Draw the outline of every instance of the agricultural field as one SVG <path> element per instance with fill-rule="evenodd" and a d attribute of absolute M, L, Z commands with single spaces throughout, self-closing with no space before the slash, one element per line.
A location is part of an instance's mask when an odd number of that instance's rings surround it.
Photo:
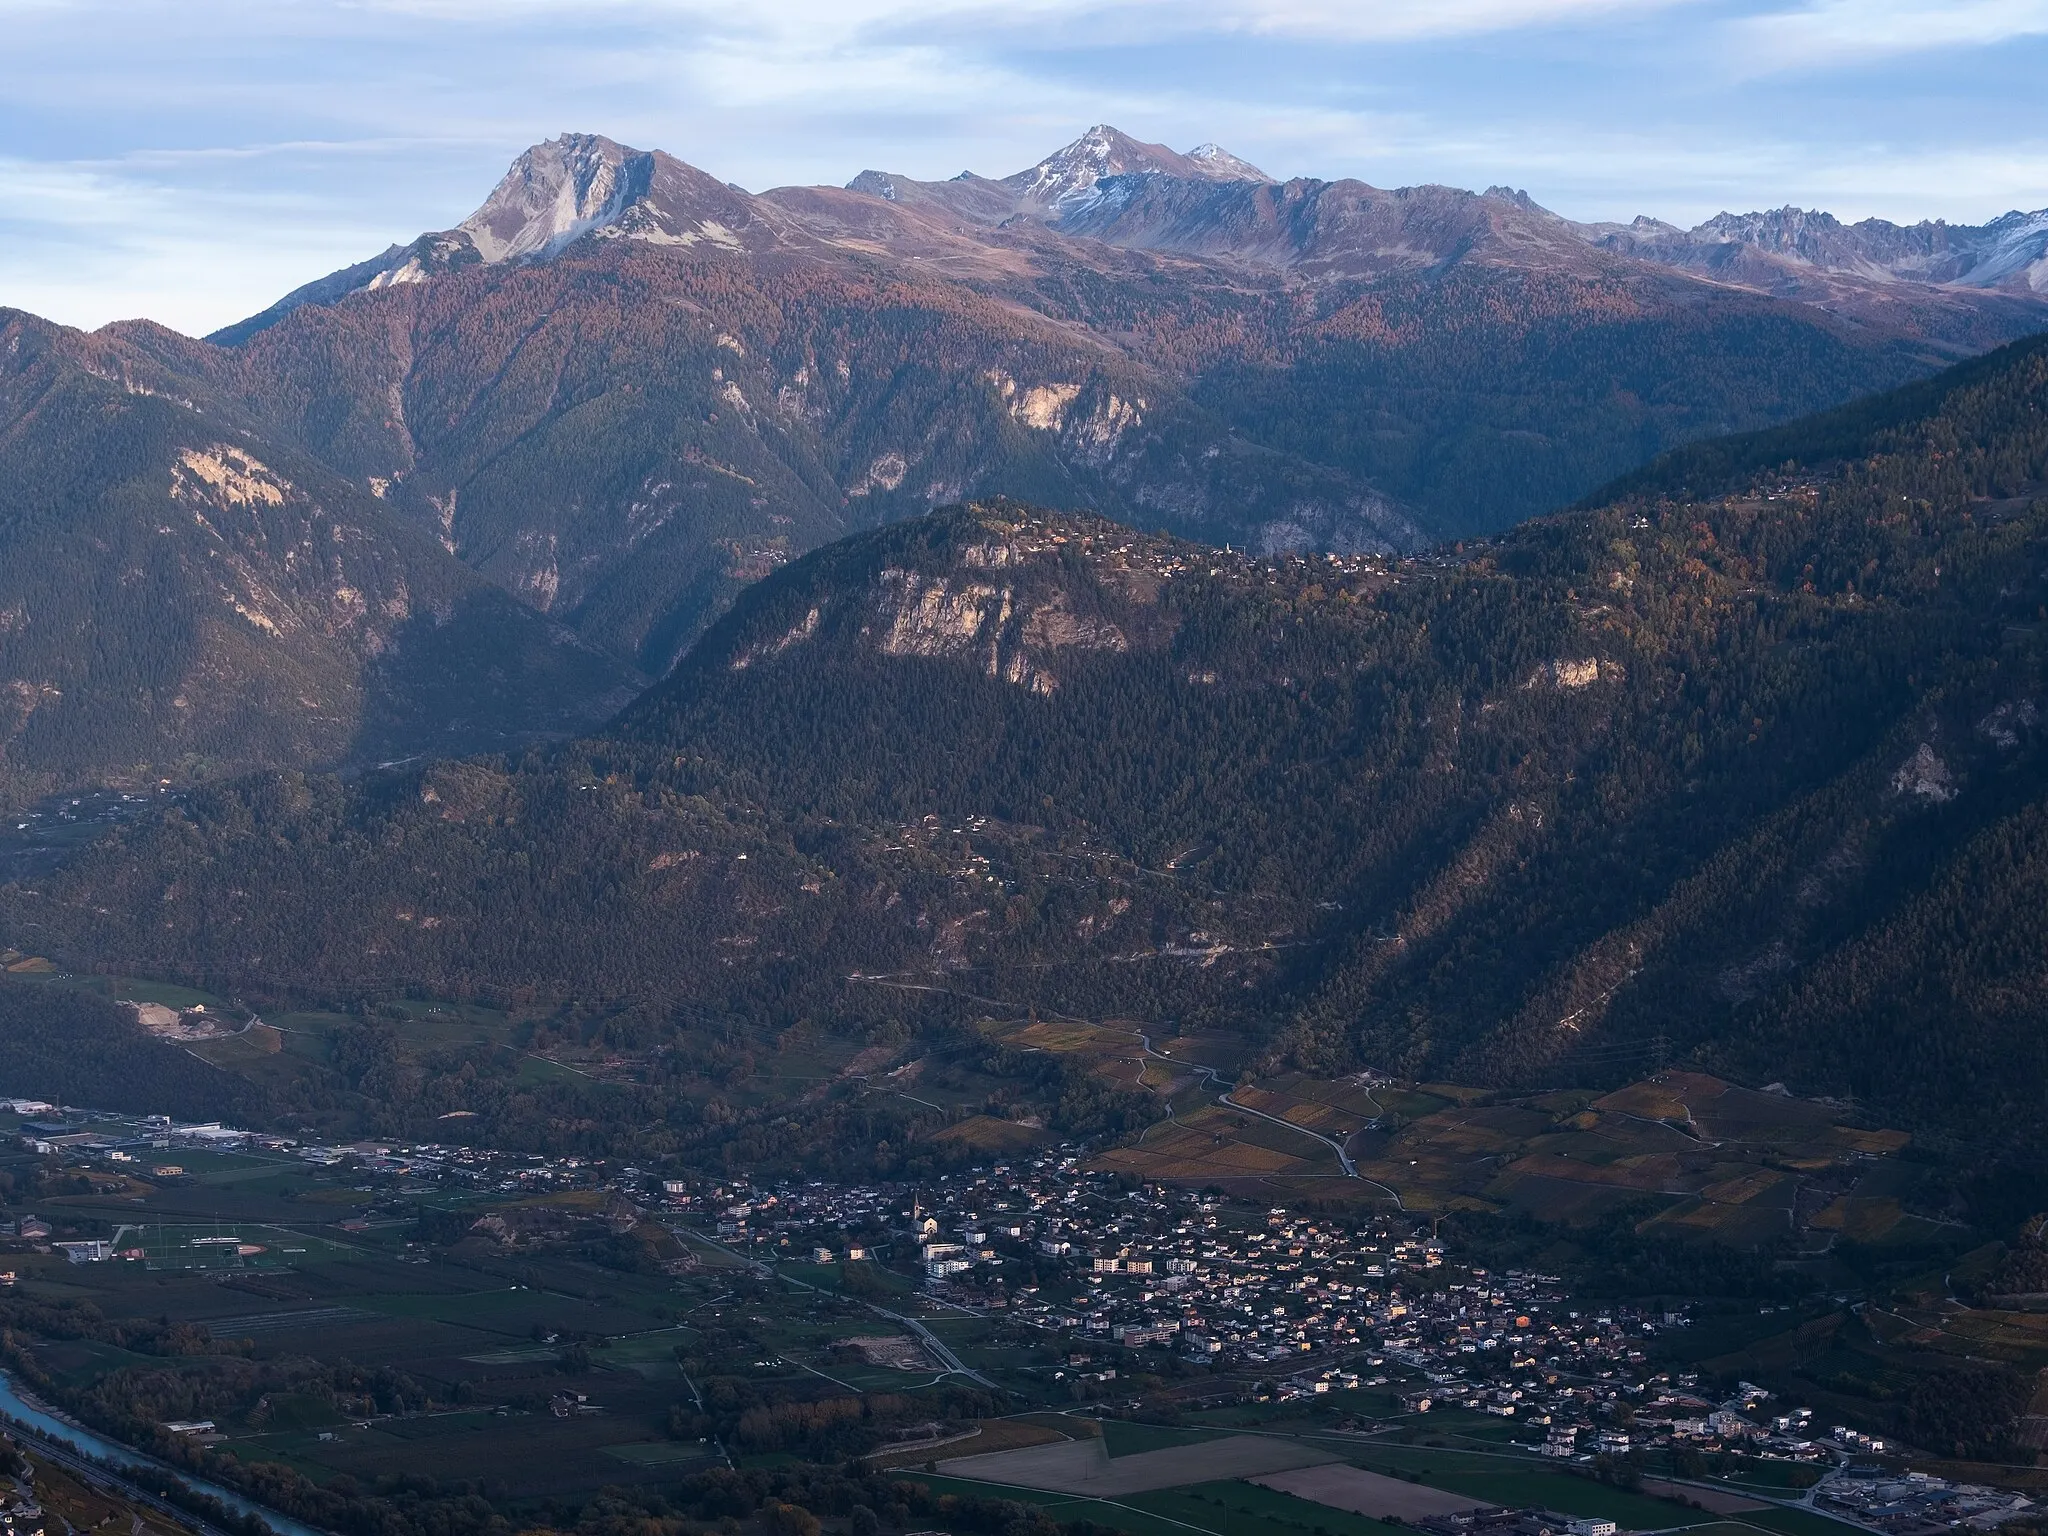
<path fill-rule="evenodd" d="M 1507 1098 L 1455 1083 L 1397 1083 L 1367 1074 L 1328 1080 L 1292 1073 L 1253 1082 L 1233 1079 L 1237 1048 L 1229 1041 L 1188 1036 L 1146 1043 L 1136 1028 L 1111 1022 L 983 1020 L 981 1030 L 1013 1049 L 1051 1052 L 1078 1060 L 1103 1081 L 1159 1095 L 1170 1115 L 1096 1157 L 1094 1167 L 1162 1181 L 1213 1186 L 1248 1198 L 1341 1198 L 1423 1212 L 1517 1210 L 1551 1223 L 1586 1224 L 1622 1207 L 1652 1206 L 1651 1224 L 1672 1232 L 1754 1247 L 1794 1233 L 1818 1251 L 1839 1237 L 1863 1244 L 1910 1244 L 1938 1235 L 1938 1225 L 1905 1209 L 1922 1169 L 1899 1161 L 1906 1134 L 1858 1123 L 1840 1107 L 1740 1087 L 1703 1074 L 1669 1071 L 1609 1093 L 1566 1090 Z M 1357 1178 L 1346 1179 L 1335 1148 L 1352 1158 Z"/>
<path fill-rule="evenodd" d="M 1331 1154 L 1312 1141 L 1218 1103 L 1208 1103 L 1148 1128 L 1133 1142 L 1100 1155 L 1094 1166 L 1144 1177 L 1233 1188 L 1243 1181 L 1266 1181 L 1338 1174 Z"/>
<path fill-rule="evenodd" d="M 1212 1072 L 1221 1073 L 1227 1082 L 1246 1046 L 1241 1037 L 1213 1032 L 1157 1037 L 1147 1049 L 1145 1027 L 1132 1022 L 1030 1019 L 982 1019 L 977 1026 L 984 1035 L 1017 1052 L 1046 1052 L 1076 1061 L 1101 1080 L 1121 1088 L 1149 1091 L 1173 1103 L 1204 1086 Z"/>
<path fill-rule="evenodd" d="M 1425 1213 L 1515 1210 L 1547 1222 L 1584 1226 L 1618 1209 L 1650 1207 L 1645 1227 L 1753 1248 L 1794 1234 L 1808 1251 L 1825 1251 L 1835 1240 L 1905 1246 L 1939 1237 L 1941 1224 L 1905 1208 L 1925 1169 L 1899 1160 L 1905 1133 L 1859 1125 L 1837 1107 L 1742 1088 L 1702 1074 L 1673 1071 L 1606 1094 L 1575 1090 L 1505 1098 L 1453 1084 L 1400 1084 L 1363 1076 L 1326 1081 L 1295 1074 L 1231 1086 L 1178 1075 L 1158 1089 L 1172 1104 L 1172 1115 L 1097 1158 L 1095 1167 L 1164 1181 L 1212 1185 L 1243 1196 L 1330 1198 L 1341 1190 L 1360 1200 Z M 1105 1071 L 1133 1072 L 1139 1060 L 1130 1038 L 1088 1026 L 1035 1024 L 1025 1031 L 1044 1048 L 1091 1053 Z M 1336 1146 L 1351 1156 L 1358 1177 L 1344 1179 Z"/>
<path fill-rule="evenodd" d="M 1866 1307 L 1871 1334 L 1896 1347 L 1968 1359 L 1998 1360 L 2033 1372 L 2048 1368 L 2048 1313 L 1971 1306 L 1949 1297 L 1919 1305 L 1903 1301 Z"/>
<path fill-rule="evenodd" d="M 750 1266 L 705 1255 L 673 1263 L 678 1273 L 621 1271 L 561 1250 L 512 1253 L 474 1236 L 428 1254 L 400 1222 L 339 1236 L 338 1225 L 300 1230 L 222 1218 L 224 1244 L 191 1245 L 216 1227 L 150 1223 L 143 1261 L 76 1266 L 56 1255 L 18 1254 L 12 1298 L 49 1305 L 89 1303 L 110 1326 L 199 1324 L 257 1370 L 304 1377 L 303 1388 L 208 1402 L 216 1453 L 288 1467 L 323 1485 L 343 1476 L 365 1486 L 407 1475 L 473 1485 L 504 1501 L 587 1496 L 607 1486 L 658 1486 L 697 1469 L 782 1458 L 767 1412 L 776 1404 L 880 1402 L 905 1421 L 947 1419 L 954 1411 L 932 1363 L 870 1364 L 853 1340 L 872 1341 L 884 1326 L 865 1305 L 823 1290 L 762 1278 Z M 218 1381 L 213 1355 L 171 1362 L 93 1338 L 59 1339 L 38 1347 L 34 1362 L 52 1389 L 124 1394 L 162 1370 Z M 763 1427 L 725 1445 L 702 1430 L 705 1404 L 762 1404 Z M 1006 1354 L 984 1321 L 955 1314 L 944 1333 L 952 1347 L 985 1364 Z M 988 1451 L 1059 1438 L 1046 1427 L 990 1422 L 975 1439 Z M 376 1383 L 377 1403 L 337 1400 L 327 1383 L 336 1368 Z"/>
<path fill-rule="evenodd" d="M 1440 1447 L 1375 1445 L 1360 1448 L 1348 1458 L 1354 1465 L 1395 1478 L 1417 1477 L 1422 1484 L 1479 1502 L 1507 1507 L 1538 1506 L 1573 1515 L 1615 1519 L 1624 1529 L 1655 1530 L 1709 1523 L 1714 1515 L 1644 1493 L 1632 1492 L 1558 1470 L 1534 1457 L 1514 1457 Z"/>
<path fill-rule="evenodd" d="M 1103 1424 L 1109 1454 L 1081 1443 L 998 1456 L 941 1458 L 928 1482 L 961 1491 L 977 1487 L 1140 1533 L 1154 1527 L 1136 1516 L 1153 1515 L 1216 1536 L 1317 1530 L 1349 1536 L 1386 1536 L 1423 1515 L 1479 1505 L 1539 1506 L 1570 1514 L 1616 1519 L 1624 1529 L 1717 1532 L 1721 1536 L 1840 1536 L 1845 1528 L 1829 1519 L 1747 1500 L 1717 1499 L 1721 1511 L 1691 1507 L 1697 1489 L 1632 1492 L 1562 1471 L 1535 1458 L 1335 1437 L 1306 1427 L 1200 1441 L 1188 1431 L 1110 1422 Z"/>
<path fill-rule="evenodd" d="M 1104 1439 L 1061 1440 L 1033 1447 L 987 1455 L 971 1455 L 947 1462 L 949 1475 L 993 1483 L 1110 1498 L 1228 1477 L 1244 1478 L 1337 1460 L 1333 1452 L 1303 1440 L 1269 1435 L 1237 1435 L 1111 1456 Z"/>

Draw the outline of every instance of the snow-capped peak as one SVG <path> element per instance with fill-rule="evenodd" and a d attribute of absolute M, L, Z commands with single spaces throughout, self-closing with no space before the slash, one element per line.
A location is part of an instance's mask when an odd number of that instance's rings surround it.
<path fill-rule="evenodd" d="M 2029 213 L 2015 210 L 1984 227 L 1986 249 L 1976 264 L 1960 280 L 1971 286 L 2021 288 L 2037 293 L 2048 292 L 2048 208 Z"/>
<path fill-rule="evenodd" d="M 1035 166 L 1004 179 L 1023 205 L 1033 206 L 1057 216 L 1093 202 L 1098 181 L 1116 175 L 1151 173 L 1189 179 L 1270 181 L 1264 173 L 1211 143 L 1185 156 L 1165 146 L 1138 141 L 1111 126 L 1100 123 Z"/>
<path fill-rule="evenodd" d="M 1269 182 L 1274 179 L 1257 167 L 1210 141 L 1190 150 L 1186 158 L 1200 168 L 1200 173 L 1221 180 L 1245 180 Z"/>

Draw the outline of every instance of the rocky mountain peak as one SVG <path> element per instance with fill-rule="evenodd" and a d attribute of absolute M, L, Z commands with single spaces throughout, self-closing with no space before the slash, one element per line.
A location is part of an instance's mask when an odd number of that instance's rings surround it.
<path fill-rule="evenodd" d="M 550 259 L 587 235 L 680 246 L 704 243 L 734 251 L 775 242 L 778 232 L 756 217 L 757 199 L 665 153 L 633 149 L 600 135 L 571 133 L 534 145 L 519 155 L 482 205 L 454 228 L 427 234 L 296 289 L 268 309 L 213 334 L 209 339 L 232 346 L 306 304 L 329 305 L 353 293 L 421 282 L 464 267 Z"/>
<path fill-rule="evenodd" d="M 645 194 L 653 177 L 654 156 L 595 134 L 566 134 L 532 147 L 520 155 L 481 207 L 457 227 L 469 235 L 482 259 L 491 263 L 552 254 L 591 230 L 616 220 L 632 202 Z"/>
<path fill-rule="evenodd" d="M 1837 240 L 1844 228 L 1833 215 L 1789 205 L 1773 210 L 1743 214 L 1724 212 L 1700 225 L 1693 233 L 1704 238 L 1737 241 L 1781 254 L 1805 256 L 1824 243 Z"/>

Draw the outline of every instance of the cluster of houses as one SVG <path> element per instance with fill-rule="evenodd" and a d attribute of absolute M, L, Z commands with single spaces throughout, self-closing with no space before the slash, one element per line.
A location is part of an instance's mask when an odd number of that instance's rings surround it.
<path fill-rule="evenodd" d="M 46 1522 L 44 1511 L 35 1496 L 31 1485 L 25 1477 L 0 1480 L 0 1536 L 43 1536 Z"/>
<path fill-rule="evenodd" d="M 1057 1335 L 1067 1347 L 1058 1377 L 1114 1381 L 1121 1352 L 1158 1350 L 1198 1365 L 1265 1376 L 1259 1395 L 1284 1400 L 1368 1387 L 1407 1386 L 1400 1401 L 1408 1413 L 1454 1406 L 1517 1419 L 1569 1455 L 1588 1457 L 1627 1443 L 1611 1425 L 1617 1405 L 1644 1393 L 1645 1340 L 1661 1328 L 1684 1326 L 1682 1317 L 1576 1304 L 1553 1274 L 1472 1270 L 1446 1285 L 1441 1244 L 1413 1217 L 1315 1217 L 1278 1208 L 1248 1213 L 1212 1196 L 1146 1185 L 1087 1170 L 1074 1158 L 1050 1154 L 920 1186 L 808 1184 L 758 1188 L 739 1180 L 669 1189 L 666 1200 L 724 1242 L 756 1255 L 822 1263 L 886 1257 L 902 1268 L 914 1257 L 929 1290 L 955 1303 L 1003 1313 Z"/>
<path fill-rule="evenodd" d="M 1774 1412 L 1770 1392 L 1745 1381 L 1730 1395 L 1709 1392 L 1697 1374 L 1651 1371 L 1647 1349 L 1658 1334 L 1689 1326 L 1686 1315 L 1576 1300 L 1557 1275 L 1464 1269 L 1451 1279 L 1429 1228 L 1408 1217 L 1334 1218 L 1275 1209 L 1248 1213 L 1217 1198 L 1090 1172 L 1074 1157 L 1050 1155 L 913 1186 L 814 1182 L 757 1187 L 745 1180 L 668 1182 L 661 1197 L 672 1215 L 757 1258 L 824 1264 L 882 1259 L 919 1270 L 933 1295 L 1044 1329 L 1062 1343 L 1056 1378 L 1107 1384 L 1152 1350 L 1212 1369 L 1260 1376 L 1257 1396 L 1283 1401 L 1373 1387 L 1392 1388 L 1404 1414 L 1457 1409 L 1512 1420 L 1522 1442 L 1550 1456 L 1581 1461 L 1671 1445 L 1830 1465 L 1884 1449 L 1882 1439 L 1839 1425 L 1822 1432 L 1806 1408 Z"/>

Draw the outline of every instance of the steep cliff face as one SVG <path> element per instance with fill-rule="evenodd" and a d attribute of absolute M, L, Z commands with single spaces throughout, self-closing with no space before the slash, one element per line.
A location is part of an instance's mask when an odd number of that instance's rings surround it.
<path fill-rule="evenodd" d="M 1432 528 L 1352 473 L 1247 442 L 1166 372 L 1021 305 L 909 272 L 802 248 L 760 261 L 714 246 L 590 238 L 552 260 L 478 263 L 428 283 L 378 289 L 338 306 L 307 305 L 233 349 L 179 349 L 164 365 L 229 395 L 267 431 L 331 462 L 521 599 L 658 676 L 744 584 L 803 552 L 847 533 L 978 496 L 1010 492 L 1241 548 L 1411 551 L 1430 542 Z M 166 351 L 159 337 L 122 338 Z"/>
<path fill-rule="evenodd" d="M 714 637 L 710 653 L 735 672 L 778 659 L 802 667 L 807 649 L 847 647 L 885 657 L 941 658 L 969 662 L 987 676 L 1044 696 L 1060 687 L 1062 666 L 1095 655 L 1161 650 L 1170 643 L 1176 621 L 1159 606 L 1162 584 L 1189 565 L 1189 550 L 1099 520 L 999 503 L 960 509 L 924 526 L 914 544 L 888 541 L 867 570 L 852 575 L 838 563 L 822 584 L 793 571 L 786 590 L 747 604 L 733 634 Z M 800 611 L 794 623 L 778 629 L 782 615 Z"/>
<path fill-rule="evenodd" d="M 854 657 L 943 659 L 970 664 L 987 677 L 1045 696 L 1060 688 L 1063 675 L 1097 657 L 1162 656 L 1171 650 L 1182 619 L 1169 597 L 1177 582 L 1251 568 L 1248 558 L 1134 530 L 1086 514 L 1056 513 L 1001 499 L 959 507 L 817 553 L 752 590 L 691 654 L 673 686 L 687 689 L 684 675 L 747 671 L 772 664 L 794 669 Z"/>

